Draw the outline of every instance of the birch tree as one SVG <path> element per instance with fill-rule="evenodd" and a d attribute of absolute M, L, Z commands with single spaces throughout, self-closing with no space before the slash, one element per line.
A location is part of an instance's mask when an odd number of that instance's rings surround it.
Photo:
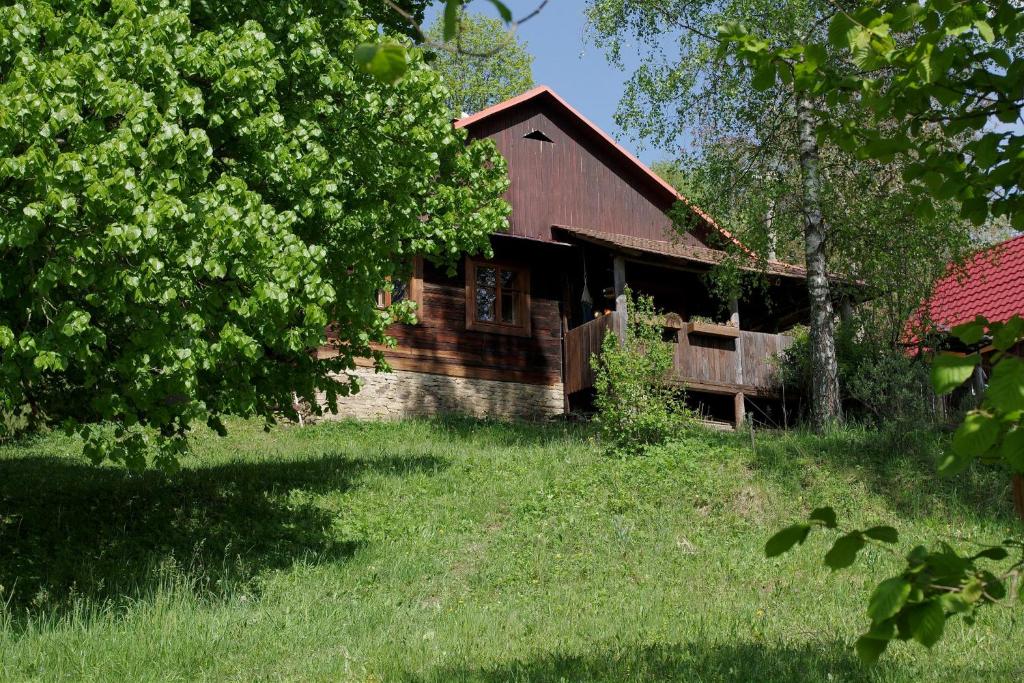
<path fill-rule="evenodd" d="M 757 26 L 757 40 L 769 50 L 825 38 L 830 17 L 838 11 L 835 4 L 821 0 L 794 0 L 782 3 L 759 0 L 733 0 L 722 3 L 697 3 L 678 0 L 592 0 L 588 8 L 594 43 L 605 49 L 612 62 L 621 65 L 624 52 L 640 50 L 643 60 L 629 80 L 617 114 L 618 122 L 647 144 L 674 151 L 676 164 L 690 180 L 691 199 L 705 208 L 763 258 L 774 255 L 806 264 L 812 350 L 812 420 L 819 430 L 840 417 L 833 302 L 842 298 L 847 283 L 860 282 L 899 302 L 895 320 L 912 305 L 949 260 L 961 257 L 970 245 L 969 227 L 940 202 L 930 215 L 916 214 L 905 193 L 899 166 L 889 160 L 868 162 L 832 143 L 819 141 L 821 124 L 834 116 L 836 107 L 822 97 L 810 75 L 823 57 L 822 50 L 805 53 L 784 79 L 773 66 L 751 69 L 741 58 L 739 46 L 723 37 L 719 28 L 730 23 Z"/>

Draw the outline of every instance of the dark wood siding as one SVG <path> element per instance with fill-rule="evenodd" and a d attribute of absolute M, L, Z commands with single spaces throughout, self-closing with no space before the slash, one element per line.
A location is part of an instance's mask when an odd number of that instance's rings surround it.
<path fill-rule="evenodd" d="M 398 341 L 398 347 L 385 353 L 392 366 L 398 369 L 426 372 L 454 376 L 542 384 L 555 384 L 561 382 L 561 302 L 563 282 L 562 272 L 552 264 L 556 256 L 546 252 L 557 248 L 535 243 L 524 245 L 503 245 L 496 258 L 506 263 L 525 265 L 529 270 L 531 294 L 530 298 L 531 334 L 527 337 L 466 329 L 465 266 L 463 261 L 453 277 L 428 263 L 424 265 L 423 300 L 419 325 L 393 325 L 388 332 Z"/>
<path fill-rule="evenodd" d="M 508 162 L 511 185 L 506 197 L 512 206 L 509 231 L 514 235 L 547 240 L 552 239 L 551 226 L 558 224 L 661 240 L 672 239 L 671 221 L 665 214 L 673 202 L 647 178 L 569 117 L 537 100 L 475 123 L 470 132 L 473 137 L 492 139 Z M 553 141 L 547 142 L 523 137 L 536 129 Z M 682 240 L 696 244 L 701 243 L 689 233 Z"/>

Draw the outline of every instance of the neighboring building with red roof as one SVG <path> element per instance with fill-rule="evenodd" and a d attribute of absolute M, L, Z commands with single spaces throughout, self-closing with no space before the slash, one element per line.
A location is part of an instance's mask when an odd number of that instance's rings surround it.
<path fill-rule="evenodd" d="M 1024 234 L 976 253 L 961 266 L 950 264 L 946 275 L 937 281 L 932 294 L 915 315 L 915 320 L 929 323 L 941 331 L 947 331 L 957 325 L 974 320 L 979 314 L 992 322 L 1002 322 L 1017 314 L 1024 316 Z"/>

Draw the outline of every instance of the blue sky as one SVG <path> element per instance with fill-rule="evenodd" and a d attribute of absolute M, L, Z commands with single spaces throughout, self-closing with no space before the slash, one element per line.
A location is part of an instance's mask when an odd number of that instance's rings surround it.
<path fill-rule="evenodd" d="M 613 117 L 625 83 L 634 65 L 627 62 L 625 71 L 620 71 L 608 63 L 603 52 L 588 42 L 585 33 L 584 0 L 551 0 L 540 15 L 520 27 L 518 35 L 534 56 L 533 75 L 535 83 L 549 86 L 580 112 L 646 163 L 669 157 L 663 151 L 648 147 L 642 150 L 639 144 L 615 124 Z M 537 7 L 540 0 L 504 0 L 517 18 Z M 488 0 L 476 0 L 470 4 L 470 10 L 496 16 Z M 428 14 L 428 24 L 438 12 L 439 3 Z"/>

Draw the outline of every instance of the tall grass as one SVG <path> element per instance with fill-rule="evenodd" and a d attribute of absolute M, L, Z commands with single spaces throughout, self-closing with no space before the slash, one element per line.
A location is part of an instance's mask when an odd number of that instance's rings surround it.
<path fill-rule="evenodd" d="M 955 482 L 935 478 L 933 462 L 946 437 L 929 432 L 906 434 L 850 428 L 822 438 L 795 433 L 743 435 L 692 432 L 642 458 L 607 458 L 586 427 L 510 425 L 441 419 L 393 424 L 331 424 L 263 433 L 255 424 L 235 423 L 227 440 L 203 434 L 178 475 L 134 475 L 81 463 L 72 440 L 54 436 L 0 450 L 0 665 L 3 679 L 485 681 L 525 680 L 872 681 L 1021 680 L 1023 638 L 1010 610 L 994 610 L 973 627 L 955 624 L 935 652 L 899 644 L 878 668 L 862 668 L 849 646 L 865 622 L 861 610 L 871 586 L 895 566 L 892 558 L 871 551 L 851 570 L 832 574 L 821 565 L 821 541 L 775 561 L 763 559 L 763 541 L 774 529 L 820 504 L 831 504 L 853 524 L 893 522 L 905 538 L 927 542 L 951 536 L 965 544 L 1003 536 L 1012 524 L 1004 474 L 980 466 Z"/>

